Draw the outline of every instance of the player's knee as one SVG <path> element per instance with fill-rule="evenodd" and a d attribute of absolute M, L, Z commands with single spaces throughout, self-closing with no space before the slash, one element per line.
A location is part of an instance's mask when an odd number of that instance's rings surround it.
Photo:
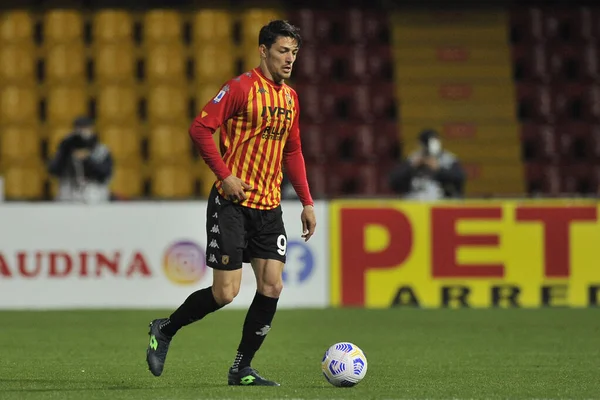
<path fill-rule="evenodd" d="M 213 285 L 212 289 L 215 300 L 219 305 L 224 306 L 231 303 L 235 298 L 238 294 L 240 289 L 238 284 L 238 286 L 232 284 L 228 285 L 223 285 L 215 286 Z"/>
<path fill-rule="evenodd" d="M 283 289 L 283 282 L 280 280 L 273 282 L 263 282 L 260 288 L 259 292 L 264 295 L 268 297 L 277 298 L 279 298 L 281 293 Z"/>

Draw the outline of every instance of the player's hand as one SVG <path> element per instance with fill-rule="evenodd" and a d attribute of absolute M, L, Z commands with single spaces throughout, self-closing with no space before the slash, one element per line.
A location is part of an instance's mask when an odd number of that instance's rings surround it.
<path fill-rule="evenodd" d="M 90 154 L 90 151 L 87 149 L 78 149 L 73 152 L 73 156 L 79 160 L 87 158 Z"/>
<path fill-rule="evenodd" d="M 247 199 L 246 192 L 252 190 L 251 186 L 234 175 L 231 175 L 222 181 L 222 186 L 225 196 L 227 199 L 235 202 L 239 201 L 243 201 Z"/>
<path fill-rule="evenodd" d="M 316 225 L 316 219 L 314 211 L 314 207 L 312 205 L 308 205 L 303 208 L 301 215 L 302 227 L 302 237 L 304 238 L 305 242 L 309 240 L 315 231 Z"/>
<path fill-rule="evenodd" d="M 436 171 L 439 169 L 439 163 L 437 158 L 435 157 L 430 157 L 432 156 L 428 157 L 424 160 L 424 164 L 428 166 L 431 170 Z"/>

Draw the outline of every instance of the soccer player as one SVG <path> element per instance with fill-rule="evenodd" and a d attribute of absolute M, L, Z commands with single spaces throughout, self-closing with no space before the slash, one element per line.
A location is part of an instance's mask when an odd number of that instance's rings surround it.
<path fill-rule="evenodd" d="M 282 274 L 286 257 L 287 237 L 280 204 L 283 167 L 303 206 L 301 220 L 304 240 L 308 241 L 315 231 L 316 221 L 301 146 L 299 127 L 299 103 L 296 92 L 283 82 L 290 76 L 301 42 L 299 30 L 286 21 L 276 20 L 261 28 L 258 39 L 260 58 L 260 66 L 228 81 L 194 120 L 189 133 L 200 153 L 217 178 L 208 199 L 207 214 L 207 265 L 213 269 L 213 285 L 194 292 L 168 318 L 154 319 L 150 325 L 150 341 L 147 351 L 147 360 L 150 371 L 156 376 L 161 375 L 171 340 L 179 329 L 196 321 L 232 302 L 240 290 L 243 262 L 250 262 L 257 280 L 257 289 L 244 321 L 241 340 L 234 360 L 228 374 L 228 385 L 280 386 L 262 377 L 251 366 L 251 362 L 270 330 L 283 284 Z M 211 136 L 220 126 L 221 144 L 220 153 Z"/>

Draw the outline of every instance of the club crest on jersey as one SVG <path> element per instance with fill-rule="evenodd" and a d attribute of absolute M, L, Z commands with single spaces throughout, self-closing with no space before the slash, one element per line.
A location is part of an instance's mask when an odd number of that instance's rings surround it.
<path fill-rule="evenodd" d="M 288 106 L 291 108 L 292 106 L 292 99 L 290 94 L 289 91 L 286 91 L 285 94 Z"/>
<path fill-rule="evenodd" d="M 216 104 L 220 102 L 225 95 L 229 90 L 229 85 L 225 85 L 222 89 L 215 97 L 212 102 Z"/>

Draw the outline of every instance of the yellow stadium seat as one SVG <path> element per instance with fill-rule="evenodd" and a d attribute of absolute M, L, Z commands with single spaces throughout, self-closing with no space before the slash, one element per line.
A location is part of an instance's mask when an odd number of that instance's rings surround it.
<path fill-rule="evenodd" d="M 164 161 L 187 160 L 191 158 L 191 140 L 188 133 L 189 125 L 179 124 L 160 124 L 150 128 L 148 137 L 149 141 L 149 156 L 152 163 Z"/>
<path fill-rule="evenodd" d="M 108 85 L 100 88 L 97 100 L 97 106 L 98 124 L 101 125 L 124 123 L 124 125 L 130 125 L 137 122 L 137 110 L 138 104 L 136 91 L 134 86 L 112 85 Z"/>
<path fill-rule="evenodd" d="M 279 11 L 272 9 L 248 9 L 243 12 L 241 21 L 242 25 L 242 36 L 244 45 L 252 44 L 256 47 L 258 47 L 258 36 L 261 28 L 272 20 L 281 19 L 283 15 Z"/>
<path fill-rule="evenodd" d="M 4 177 L 5 195 L 7 199 L 18 200 L 28 200 L 41 199 L 43 195 L 45 175 L 46 175 L 39 165 L 11 165 L 5 170 Z"/>
<path fill-rule="evenodd" d="M 45 13 L 43 17 L 43 35 L 45 44 L 64 43 L 69 42 L 78 41 L 82 38 L 83 26 L 83 21 L 81 13 L 75 10 L 59 9 L 53 9 Z"/>
<path fill-rule="evenodd" d="M 35 71 L 36 61 L 32 46 L 26 46 L 15 44 L 0 47 L 0 82 L 5 82 L 9 81 L 13 83 L 33 83 L 35 80 Z"/>
<path fill-rule="evenodd" d="M 148 112 L 148 119 L 153 123 L 164 121 L 179 121 L 186 120 L 188 111 L 188 100 L 187 91 L 185 87 L 165 85 L 151 87 L 147 95 Z"/>
<path fill-rule="evenodd" d="M 196 45 L 204 45 L 205 43 L 224 44 L 227 42 L 231 42 L 232 32 L 232 20 L 231 13 L 225 10 L 204 9 L 199 11 L 194 15 L 192 24 L 193 30 L 193 38 Z"/>
<path fill-rule="evenodd" d="M 200 84 L 197 94 L 196 101 L 197 108 L 196 112 L 199 113 L 209 101 L 211 101 L 218 93 L 221 87 L 223 86 L 224 82 L 220 83 L 214 82 L 212 83 L 204 84 Z"/>
<path fill-rule="evenodd" d="M 187 164 L 179 165 L 171 165 L 167 164 L 158 166 L 152 170 L 151 183 L 151 194 L 156 197 L 163 198 L 186 198 L 194 195 L 194 178 L 191 165 Z"/>
<path fill-rule="evenodd" d="M 183 46 L 179 43 L 173 43 L 171 44 L 160 44 L 149 48 L 147 52 L 146 65 L 146 80 L 151 84 L 159 82 L 183 82 L 186 78 L 186 61 Z"/>
<path fill-rule="evenodd" d="M 146 44 L 159 42 L 178 43 L 182 41 L 182 23 L 181 16 L 177 11 L 156 9 L 147 12 L 144 16 L 143 25 L 144 37 L 144 41 Z"/>
<path fill-rule="evenodd" d="M 8 124 L 15 123 L 23 123 L 30 124 L 38 120 L 38 101 L 35 87 L 10 85 L 0 89 L 0 123 Z"/>
<path fill-rule="evenodd" d="M 10 43 L 31 41 L 33 37 L 33 28 L 34 24 L 32 16 L 28 11 L 10 11 L 5 13 L 0 14 L 0 43 Z"/>
<path fill-rule="evenodd" d="M 139 162 L 141 158 L 140 149 L 140 145 L 141 139 L 138 131 L 135 127 L 129 126 L 110 125 L 104 127 L 98 132 L 101 142 L 105 144 L 110 150 L 112 155 L 117 162 L 121 161 L 126 162 Z"/>
<path fill-rule="evenodd" d="M 110 82 L 132 82 L 135 76 L 134 72 L 136 60 L 134 54 L 134 48 L 132 42 L 125 42 L 121 43 L 114 43 L 98 46 L 95 52 L 95 78 L 100 84 Z"/>
<path fill-rule="evenodd" d="M 195 76 L 198 84 L 211 83 L 218 83 L 222 84 L 234 77 L 235 71 L 235 60 L 232 46 L 228 44 L 206 44 L 198 46 L 194 48 L 195 68 Z"/>
<path fill-rule="evenodd" d="M 86 80 L 85 73 L 85 66 L 86 62 L 84 52 L 83 45 L 79 43 L 63 44 L 53 46 L 48 49 L 46 56 L 45 81 L 51 84 L 59 83 L 82 83 Z"/>
<path fill-rule="evenodd" d="M 118 10 L 112 10 L 108 9 L 100 11 L 94 13 L 93 20 L 93 37 L 94 43 L 117 42 L 124 42 L 132 40 L 133 22 L 131 14 L 126 11 Z"/>
<path fill-rule="evenodd" d="M 68 134 L 72 133 L 73 129 L 72 124 L 68 124 L 64 123 L 59 125 L 49 126 L 46 130 L 46 135 L 48 142 L 48 153 L 50 157 L 53 157 L 58 149 L 60 143 Z"/>
<path fill-rule="evenodd" d="M 47 119 L 50 124 L 64 123 L 65 124 L 71 124 L 76 117 L 86 114 L 88 101 L 86 90 L 85 86 L 57 86 L 49 89 L 47 97 Z"/>
<path fill-rule="evenodd" d="M 114 172 L 110 184 L 111 190 L 117 197 L 132 198 L 137 198 L 143 195 L 144 179 L 141 166 L 137 164 L 128 165 L 128 164 L 115 163 Z"/>
<path fill-rule="evenodd" d="M 29 126 L 6 126 L 0 130 L 0 160 L 3 164 L 18 161 L 39 160 L 40 154 L 40 140 L 38 131 L 35 127 Z"/>

